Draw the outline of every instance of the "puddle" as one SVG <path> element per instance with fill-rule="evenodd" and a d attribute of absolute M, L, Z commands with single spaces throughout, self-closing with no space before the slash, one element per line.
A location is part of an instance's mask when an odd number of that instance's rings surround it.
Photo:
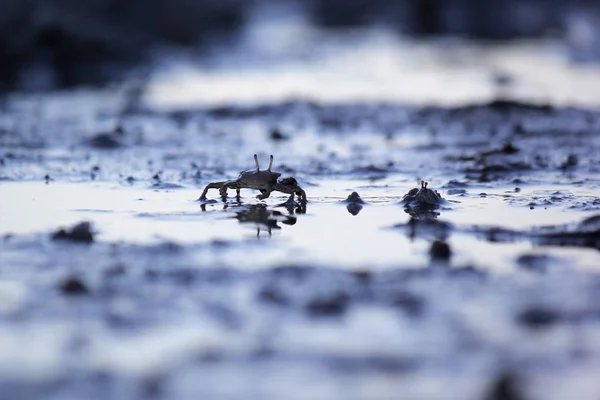
<path fill-rule="evenodd" d="M 196 255 L 244 268 L 268 268 L 288 264 L 321 265 L 346 269 L 409 268 L 429 266 L 429 239 L 413 238 L 392 226 L 408 222 L 411 218 L 400 203 L 400 196 L 391 194 L 406 192 L 400 187 L 365 187 L 360 190 L 366 203 L 355 216 L 341 203 L 356 181 L 323 180 L 310 189 L 305 213 L 299 214 L 278 206 L 286 197 L 274 195 L 266 201 L 253 200 L 252 190 L 246 190 L 241 203 L 231 199 L 226 203 L 217 202 L 203 206 L 195 200 L 201 191 L 197 188 L 183 187 L 175 190 L 153 189 L 101 183 L 82 183 L 6 182 L 0 185 L 0 205 L 3 211 L 0 223 L 0 235 L 48 234 L 58 227 L 67 227 L 81 221 L 92 222 L 97 241 L 111 243 L 123 242 L 142 245 L 152 245 L 169 242 L 184 246 L 196 246 L 220 241 L 245 246 L 257 240 L 265 241 L 259 247 L 235 251 L 235 247 L 227 249 L 231 256 L 213 254 L 215 250 L 198 249 Z M 445 197 L 451 201 L 438 212 L 438 220 L 460 227 L 481 226 L 501 226 L 505 229 L 520 230 L 579 222 L 595 213 L 571 210 L 567 207 L 516 207 L 507 200 L 504 188 L 488 190 L 484 199 L 474 187 L 473 193 Z M 461 233 L 449 235 L 455 265 L 475 265 L 479 268 L 494 270 L 514 268 L 513 260 L 525 251 L 538 249 L 533 245 L 517 239 L 512 243 L 493 243 Z M 600 252 L 580 250 L 571 266 L 589 269 L 600 264 Z M 249 218 L 240 221 L 235 217 L 247 208 L 245 202 L 278 214 L 256 220 Z M 534 186 L 517 194 L 526 197 L 538 190 Z M 574 196 L 592 193 L 581 190 L 574 192 Z"/>

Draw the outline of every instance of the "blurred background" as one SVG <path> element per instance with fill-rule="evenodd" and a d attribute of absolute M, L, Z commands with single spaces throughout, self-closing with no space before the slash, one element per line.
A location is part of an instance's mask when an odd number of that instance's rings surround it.
<path fill-rule="evenodd" d="M 418 58 L 419 53 L 413 44 L 444 38 L 458 38 L 487 47 L 508 41 L 551 40 L 554 52 L 560 45 L 561 59 L 570 63 L 597 63 L 600 59 L 600 2 L 593 0 L 562 1 L 558 0 L 393 0 L 128 0 L 91 0 L 83 2 L 74 0 L 1 0 L 0 27 L 0 92 L 27 91 L 37 92 L 81 86 L 100 86 L 141 76 L 145 82 L 158 71 L 171 71 L 184 65 L 213 70 L 237 67 L 237 71 L 258 66 L 263 69 L 301 59 L 297 67 L 309 70 L 308 62 L 329 57 L 342 62 L 331 68 L 338 70 L 346 64 L 365 63 L 373 53 L 382 54 L 403 42 L 402 60 Z M 494 66 L 491 70 L 493 87 L 506 86 L 514 83 L 510 71 Z M 311 85 L 300 78 L 299 84 L 287 88 L 286 96 L 309 96 L 314 92 L 299 90 Z M 284 74 L 290 79 L 275 81 L 279 87 L 299 77 L 288 70 Z M 223 92 L 224 87 L 200 86 L 197 91 Z M 361 47 L 372 52 L 349 54 L 347 50 Z M 247 80 L 241 83 L 228 77 L 228 84 L 244 88 Z M 356 97 L 354 92 L 342 92 L 337 98 Z M 376 65 L 380 60 L 375 57 L 372 70 L 374 74 L 382 72 Z M 532 62 L 546 63 L 541 59 L 522 61 L 526 65 Z M 264 87 L 260 76 L 252 76 L 253 80 Z M 386 98 L 385 93 L 377 92 L 371 97 Z M 171 94 L 182 89 L 171 84 Z M 167 91 L 159 91 L 159 97 L 169 97 Z M 221 96 L 220 101 L 231 101 L 231 97 Z M 400 68 L 402 76 L 412 71 Z M 391 79 L 383 73 L 382 82 Z M 393 63 L 382 68 L 396 68 Z M 252 84 L 247 91 L 257 91 Z M 200 77 L 205 81 L 216 76 Z M 338 52 L 331 57 L 333 47 Z M 446 58 L 442 64 L 453 61 Z M 535 52 L 529 48 L 524 53 Z"/>

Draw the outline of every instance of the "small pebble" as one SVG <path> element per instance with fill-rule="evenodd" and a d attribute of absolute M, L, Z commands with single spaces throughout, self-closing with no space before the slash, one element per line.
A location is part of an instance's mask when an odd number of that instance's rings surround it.
<path fill-rule="evenodd" d="M 85 295 L 89 293 L 89 290 L 84 282 L 79 279 L 74 277 L 70 277 L 65 280 L 60 286 L 61 292 L 66 295 L 70 295 L 74 296 Z"/>
<path fill-rule="evenodd" d="M 313 316 L 338 316 L 344 313 L 348 306 L 349 301 L 347 295 L 342 293 L 337 293 L 327 297 L 311 299 L 306 306 L 306 309 L 309 314 Z"/>
<path fill-rule="evenodd" d="M 287 135 L 283 134 L 280 130 L 276 129 L 274 129 L 270 132 L 270 136 L 271 140 L 276 141 L 281 141 L 288 140 L 289 138 Z"/>
<path fill-rule="evenodd" d="M 357 192 L 353 192 L 346 198 L 345 202 L 363 204 L 365 204 L 365 202 L 360 196 Z"/>
<path fill-rule="evenodd" d="M 92 231 L 90 222 L 80 222 L 68 230 L 60 229 L 52 234 L 51 237 L 52 240 L 61 240 L 84 243 L 92 243 L 94 240 L 94 234 Z"/>
<path fill-rule="evenodd" d="M 518 382 L 514 375 L 509 373 L 501 373 L 492 384 L 490 390 L 484 398 L 486 400 L 522 400 L 524 399 L 520 392 Z"/>
<path fill-rule="evenodd" d="M 554 310 L 547 308 L 543 308 L 537 307 L 525 310 L 517 316 L 517 321 L 521 324 L 529 328 L 534 329 L 538 329 L 547 328 L 559 321 L 560 316 L 558 312 Z"/>

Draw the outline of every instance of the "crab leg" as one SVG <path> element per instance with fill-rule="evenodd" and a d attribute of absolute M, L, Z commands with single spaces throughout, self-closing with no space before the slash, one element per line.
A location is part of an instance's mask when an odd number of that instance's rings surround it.
<path fill-rule="evenodd" d="M 300 198 L 300 202 L 304 204 L 307 202 L 306 194 L 304 190 L 300 188 L 299 191 L 300 192 L 297 192 L 298 197 Z"/>
<path fill-rule="evenodd" d="M 227 181 L 223 181 L 219 182 L 212 182 L 207 185 L 203 191 L 199 199 L 197 200 L 206 200 L 206 195 L 209 189 L 213 188 L 216 189 L 220 189 L 226 182 Z"/>
<path fill-rule="evenodd" d="M 270 163 L 269 161 L 268 171 L 271 172 L 271 170 L 273 162 L 273 155 L 270 155 Z"/>
<path fill-rule="evenodd" d="M 261 200 L 269 197 L 271 193 L 273 190 L 273 188 L 270 188 L 270 187 L 265 190 L 261 190 L 261 194 L 257 195 L 256 198 L 261 199 Z"/>
<path fill-rule="evenodd" d="M 235 180 L 230 180 L 225 182 L 224 182 L 219 191 L 221 196 L 224 198 L 228 197 L 227 196 L 227 190 L 230 189 L 236 189 L 236 194 L 239 199 L 240 186 L 239 186 L 237 181 Z"/>
<path fill-rule="evenodd" d="M 257 154 L 254 154 L 254 158 L 256 166 L 256 170 L 259 171 L 260 171 L 258 159 Z"/>

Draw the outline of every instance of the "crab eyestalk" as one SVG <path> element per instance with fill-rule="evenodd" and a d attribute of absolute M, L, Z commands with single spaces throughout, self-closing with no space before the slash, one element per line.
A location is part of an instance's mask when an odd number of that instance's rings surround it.
<path fill-rule="evenodd" d="M 268 169 L 269 172 L 271 172 L 271 170 L 273 162 L 273 155 L 270 155 L 270 159 Z"/>
<path fill-rule="evenodd" d="M 260 171 L 258 158 L 257 154 L 254 154 L 254 158 L 257 172 L 258 171 Z"/>

